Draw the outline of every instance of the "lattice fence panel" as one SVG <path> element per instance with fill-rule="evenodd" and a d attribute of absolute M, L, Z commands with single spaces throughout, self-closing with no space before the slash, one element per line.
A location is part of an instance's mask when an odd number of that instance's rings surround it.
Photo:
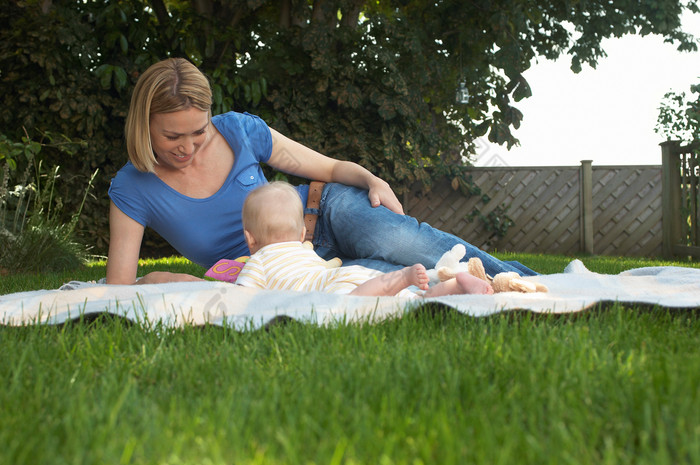
<path fill-rule="evenodd" d="M 540 168 L 499 167 L 495 168 L 473 168 L 470 172 L 474 181 L 491 199 L 484 203 L 479 196 L 467 197 L 452 189 L 448 180 L 436 182 L 431 191 L 426 193 L 415 190 L 406 199 L 405 206 L 407 213 L 438 228 L 454 234 L 483 249 L 497 248 L 503 250 L 561 253 L 567 253 L 578 248 L 578 213 L 579 207 L 578 178 L 578 167 Z M 476 206 L 484 216 L 502 206 L 506 207 L 508 216 L 515 222 L 504 238 L 498 239 L 494 232 L 488 231 L 477 217 L 469 222 L 469 216 Z"/>
<path fill-rule="evenodd" d="M 498 249 L 532 252 L 562 253 L 563 255 L 579 249 L 579 213 L 580 207 L 579 168 L 538 168 L 530 169 L 531 175 L 525 178 L 520 185 L 507 187 L 512 189 L 513 202 L 507 213 L 515 223 L 503 238 L 496 243 Z"/>
<path fill-rule="evenodd" d="M 491 198 L 485 202 L 478 196 L 467 197 L 452 189 L 448 179 L 436 182 L 429 193 L 414 188 L 404 199 L 404 207 L 409 214 L 438 228 L 454 234 L 481 248 L 528 252 L 537 252 L 572 255 L 581 250 L 580 167 L 491 167 L 487 168 L 471 168 L 470 173 L 475 183 Z M 594 249 L 595 254 L 651 256 L 660 255 L 662 242 L 661 219 L 661 168 L 654 166 L 593 167 Z M 469 220 L 470 215 L 476 206 L 484 216 L 501 206 L 507 207 L 507 214 L 514 222 L 504 237 L 499 239 L 492 231 L 488 231 L 480 219 Z"/>
<path fill-rule="evenodd" d="M 638 167 L 632 166 L 619 166 L 615 167 L 593 167 L 594 242 L 596 254 L 607 255 L 657 256 L 662 254 L 662 174 L 661 167 L 649 166 Z"/>

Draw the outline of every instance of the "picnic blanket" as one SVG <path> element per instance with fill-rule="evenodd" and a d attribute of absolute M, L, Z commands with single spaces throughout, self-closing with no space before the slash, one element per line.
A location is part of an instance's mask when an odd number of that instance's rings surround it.
<path fill-rule="evenodd" d="M 525 278 L 546 285 L 550 292 L 528 294 L 509 292 L 490 295 L 460 295 L 414 300 L 397 297 L 366 297 L 310 292 L 288 292 L 252 289 L 223 282 L 212 281 L 142 285 L 110 285 L 74 282 L 62 289 L 24 292 L 0 296 L 0 323 L 5 325 L 58 324 L 71 320 L 109 313 L 139 323 L 172 326 L 212 324 L 229 326 L 239 330 L 257 329 L 281 318 L 291 318 L 306 323 L 323 324 L 339 321 L 375 322 L 391 317 L 397 317 L 427 304 L 440 304 L 467 315 L 477 317 L 515 310 L 560 314 L 578 312 L 603 303 L 615 302 L 681 309 L 700 309 L 700 269 L 680 267 L 652 267 L 631 269 L 614 276 L 591 272 L 578 260 L 573 260 L 562 273 Z"/>

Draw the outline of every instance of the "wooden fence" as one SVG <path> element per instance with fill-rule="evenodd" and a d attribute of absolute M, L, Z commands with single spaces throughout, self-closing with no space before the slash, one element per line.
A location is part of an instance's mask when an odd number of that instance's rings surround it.
<path fill-rule="evenodd" d="M 437 181 L 430 192 L 414 189 L 403 198 L 407 213 L 438 228 L 452 233 L 481 248 L 571 255 L 582 251 L 602 255 L 659 256 L 662 252 L 662 166 L 615 166 L 593 167 L 590 161 L 585 161 L 578 167 L 473 167 L 469 172 L 473 180 L 490 199 L 484 203 L 479 195 L 468 197 L 452 189 L 450 180 Z M 503 208 L 513 221 L 504 237 L 500 238 L 477 218 L 470 220 L 470 215 L 476 206 L 484 217 Z"/>
<path fill-rule="evenodd" d="M 663 224 L 663 252 L 665 257 L 682 256 L 689 256 L 700 257 L 700 191 L 699 187 L 700 173 L 700 143 L 683 146 L 677 141 L 662 143 L 663 175 L 664 190 L 663 195 L 663 207 L 664 211 Z"/>

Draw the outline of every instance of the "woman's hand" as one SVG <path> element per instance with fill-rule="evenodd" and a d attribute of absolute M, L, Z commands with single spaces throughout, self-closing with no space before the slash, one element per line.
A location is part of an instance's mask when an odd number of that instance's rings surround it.
<path fill-rule="evenodd" d="M 136 284 L 155 284 L 175 282 L 185 282 L 204 281 L 204 279 L 191 275 L 182 273 L 160 272 L 152 272 L 147 274 L 137 281 Z"/>
<path fill-rule="evenodd" d="M 368 196 L 372 207 L 377 207 L 381 205 L 396 213 L 404 215 L 404 211 L 402 206 L 395 194 L 388 183 L 380 178 L 376 177 L 369 184 L 368 189 L 369 191 Z"/>

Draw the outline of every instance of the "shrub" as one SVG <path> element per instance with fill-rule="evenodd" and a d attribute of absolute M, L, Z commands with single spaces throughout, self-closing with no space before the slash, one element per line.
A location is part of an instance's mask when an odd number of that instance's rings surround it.
<path fill-rule="evenodd" d="M 42 144 L 25 137 L 22 143 L 12 142 L 4 136 L 0 136 L 0 159 L 5 161 L 2 182 L 0 188 L 0 273 L 19 272 L 56 271 L 75 269 L 84 263 L 89 256 L 89 248 L 77 241 L 74 234 L 83 206 L 97 174 L 96 170 L 89 181 L 78 210 L 73 214 L 68 222 L 62 221 L 63 207 L 63 199 L 57 195 L 56 188 L 60 168 L 56 166 L 44 173 L 41 161 L 36 162 L 36 156 L 42 148 Z M 17 175 L 19 165 L 26 165 L 21 175 Z M 34 180 L 30 182 L 32 172 Z"/>

